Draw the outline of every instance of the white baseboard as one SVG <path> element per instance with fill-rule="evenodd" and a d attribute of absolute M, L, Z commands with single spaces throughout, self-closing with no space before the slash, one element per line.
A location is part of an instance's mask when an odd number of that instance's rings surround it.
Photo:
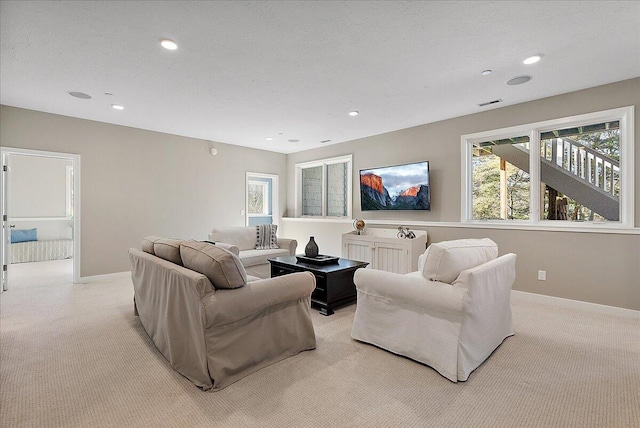
<path fill-rule="evenodd" d="M 119 272 L 92 276 L 80 277 L 79 283 L 83 284 L 88 283 L 99 282 L 107 280 L 112 280 L 131 276 L 131 271 L 125 271 L 123 272 Z"/>
<path fill-rule="evenodd" d="M 587 302 L 574 300 L 552 296 L 538 294 L 516 290 L 512 290 L 512 296 L 517 296 L 533 302 L 552 305 L 560 307 L 580 309 L 608 315 L 621 316 L 640 319 L 640 311 L 629 309 L 598 304 Z"/>

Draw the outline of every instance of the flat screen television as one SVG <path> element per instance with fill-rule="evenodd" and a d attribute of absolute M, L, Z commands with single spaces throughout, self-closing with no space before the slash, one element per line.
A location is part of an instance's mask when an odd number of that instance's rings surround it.
<path fill-rule="evenodd" d="M 430 195 L 429 162 L 424 161 L 414 163 L 360 170 L 361 211 L 390 210 L 430 210 Z"/>

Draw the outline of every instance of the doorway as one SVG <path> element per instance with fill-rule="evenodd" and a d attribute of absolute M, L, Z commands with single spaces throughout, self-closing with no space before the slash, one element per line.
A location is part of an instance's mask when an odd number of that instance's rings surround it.
<path fill-rule="evenodd" d="M 2 260 L 2 285 L 0 293 L 10 289 L 13 284 L 27 284 L 31 282 L 51 282 L 55 278 L 63 278 L 67 281 L 80 282 L 80 155 L 3 147 L 0 151 L 2 163 L 2 235 L 0 260 Z"/>
<path fill-rule="evenodd" d="M 253 226 L 261 224 L 278 224 L 279 220 L 278 183 L 278 175 L 246 172 L 246 189 L 245 226 Z"/>

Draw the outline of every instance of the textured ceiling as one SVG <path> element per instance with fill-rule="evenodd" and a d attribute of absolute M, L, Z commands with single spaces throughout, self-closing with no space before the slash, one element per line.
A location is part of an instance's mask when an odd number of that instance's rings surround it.
<path fill-rule="evenodd" d="M 0 103 L 7 105 L 278 152 L 289 153 L 321 146 L 324 139 L 332 144 L 640 76 L 640 2 L 597 1 L 461 2 L 344 1 L 314 2 L 79 1 L 75 2 L 1 1 Z M 163 36 L 177 41 L 179 49 L 170 53 L 158 45 Z M 524 74 L 534 77 L 529 83 L 509 87 L 505 81 Z M 536 53 L 545 54 L 541 62 L 528 66 L 522 64 L 523 58 Z M 85 101 L 68 95 L 69 91 L 86 92 L 94 98 Z M 477 104 L 501 98 L 504 102 L 481 108 Z M 112 109 L 110 104 L 123 104 L 123 112 Z M 361 112 L 356 118 L 346 115 L 351 109 Z M 484 69 L 493 69 L 491 76 L 480 76 Z"/>

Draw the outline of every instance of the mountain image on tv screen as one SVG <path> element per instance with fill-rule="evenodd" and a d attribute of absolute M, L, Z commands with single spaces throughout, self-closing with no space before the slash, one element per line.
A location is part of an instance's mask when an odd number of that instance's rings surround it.
<path fill-rule="evenodd" d="M 365 211 L 378 210 L 430 210 L 429 162 L 423 162 L 370 169 L 360 170 L 361 210 Z"/>

